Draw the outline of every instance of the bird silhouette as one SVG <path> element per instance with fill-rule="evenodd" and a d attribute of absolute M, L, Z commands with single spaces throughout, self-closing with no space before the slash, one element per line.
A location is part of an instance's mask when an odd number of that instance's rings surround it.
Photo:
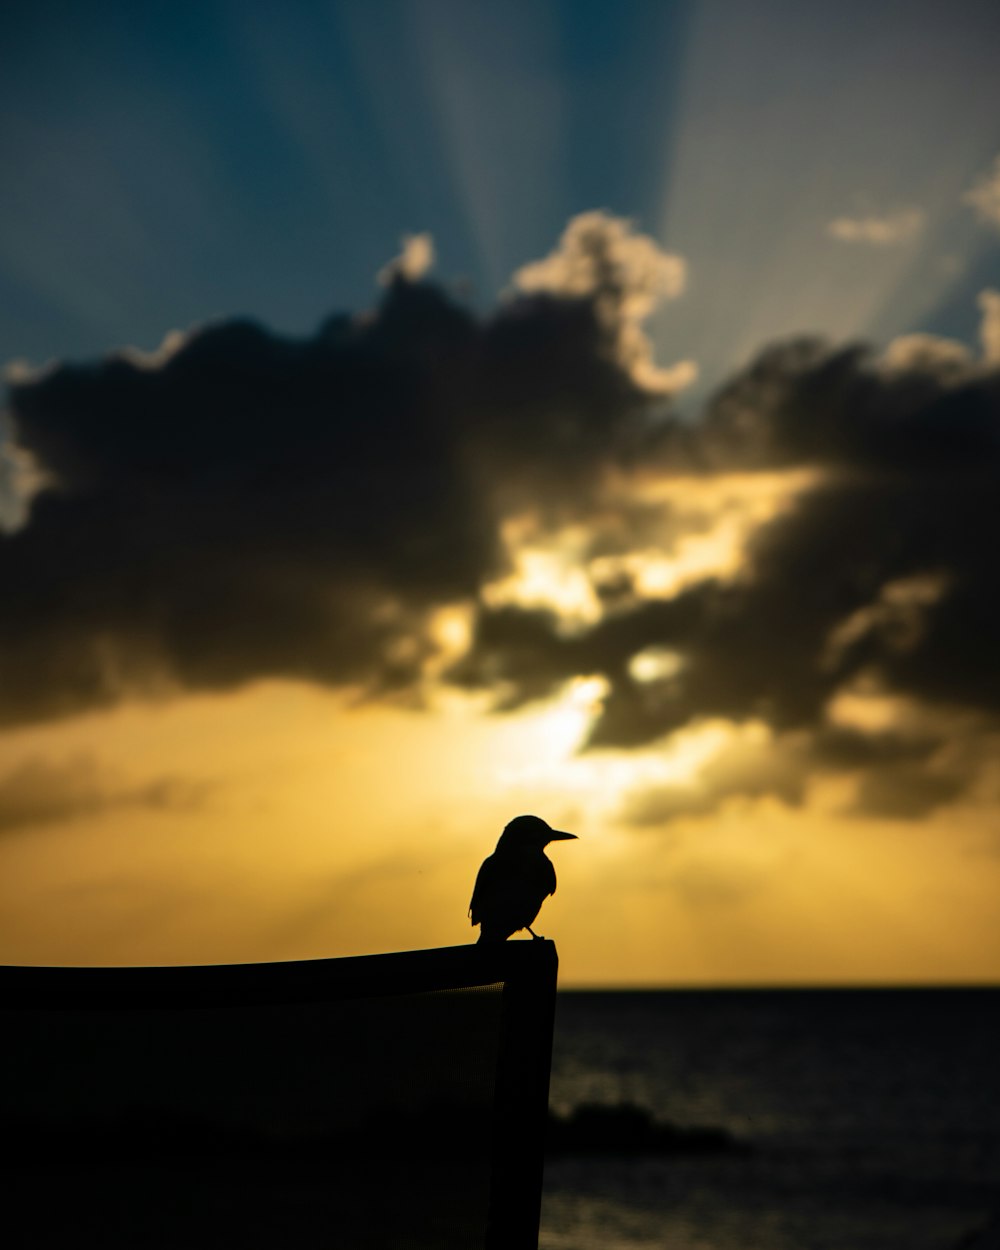
<path fill-rule="evenodd" d="M 556 891 L 556 876 L 554 867 L 543 850 L 550 841 L 575 839 L 577 835 L 552 829 L 543 819 L 532 815 L 522 815 L 513 819 L 505 826 L 494 852 L 480 865 L 469 909 L 471 923 L 480 925 L 479 943 L 505 941 L 512 933 L 526 928 L 536 941 L 538 937 L 531 928 L 545 898 Z"/>

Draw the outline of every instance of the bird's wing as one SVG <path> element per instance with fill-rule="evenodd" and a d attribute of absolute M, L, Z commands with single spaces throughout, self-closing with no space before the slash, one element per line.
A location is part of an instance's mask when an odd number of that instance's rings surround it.
<path fill-rule="evenodd" d="M 556 888 L 555 868 L 547 857 L 536 853 L 529 856 L 499 855 L 495 854 L 483 861 L 477 876 L 469 911 L 472 924 L 480 924 L 485 920 L 492 924 L 500 917 L 510 922 L 512 931 L 532 922 L 545 897 L 554 893 Z"/>
<path fill-rule="evenodd" d="M 489 905 L 488 900 L 496 893 L 497 877 L 497 866 L 494 856 L 489 856 L 483 862 L 478 872 L 470 905 L 469 912 L 470 918 L 473 925 L 480 923 L 482 916 L 482 908 Z"/>

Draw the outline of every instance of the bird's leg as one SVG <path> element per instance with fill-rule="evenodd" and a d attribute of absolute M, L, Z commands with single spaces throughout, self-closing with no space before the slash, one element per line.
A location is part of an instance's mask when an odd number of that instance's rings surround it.
<path fill-rule="evenodd" d="M 542 936 L 535 934 L 530 926 L 525 926 L 531 935 L 533 940 L 537 941 L 542 940 L 546 940 Z"/>

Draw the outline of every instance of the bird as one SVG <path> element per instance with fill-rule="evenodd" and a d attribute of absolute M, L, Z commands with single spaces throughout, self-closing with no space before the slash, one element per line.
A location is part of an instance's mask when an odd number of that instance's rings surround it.
<path fill-rule="evenodd" d="M 540 940 L 531 927 L 545 899 L 556 891 L 556 874 L 552 863 L 544 853 L 544 847 L 551 841 L 577 839 L 575 834 L 553 829 L 542 819 L 533 815 L 522 815 L 514 818 L 505 826 L 493 854 L 486 858 L 479 869 L 469 909 L 470 923 L 480 925 L 479 943 L 501 942 L 517 931 L 526 928 L 534 940 Z"/>

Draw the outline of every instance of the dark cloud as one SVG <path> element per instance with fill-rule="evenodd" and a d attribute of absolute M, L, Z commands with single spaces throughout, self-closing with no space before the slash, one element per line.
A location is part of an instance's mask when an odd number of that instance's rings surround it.
<path fill-rule="evenodd" d="M 816 728 L 771 736 L 738 735 L 712 757 L 689 784 L 665 785 L 638 790 L 628 796 L 619 814 L 625 823 L 638 828 L 656 828 L 680 817 L 709 815 L 731 799 L 753 800 L 771 796 L 794 808 L 806 801 L 810 778 L 848 772 L 859 777 L 855 793 L 842 810 L 847 815 L 869 815 L 914 821 L 962 794 L 978 771 L 966 758 L 937 759 L 945 732 L 867 732 L 823 725 Z"/>
<path fill-rule="evenodd" d="M 435 287 L 395 276 L 375 314 L 363 319 L 332 318 L 310 340 L 283 340 L 251 322 L 228 322 L 195 332 L 163 360 L 152 364 L 123 355 L 85 366 L 65 365 L 10 387 L 10 408 L 20 446 L 31 454 L 50 485 L 34 499 L 26 526 L 0 539 L 0 717 L 8 721 L 56 715 L 112 702 L 143 687 L 224 688 L 259 676 L 294 676 L 320 681 L 394 685 L 411 682 L 424 653 L 423 618 L 436 605 L 475 597 L 483 581 L 504 567 L 497 524 L 508 511 L 540 503 L 552 517 L 586 514 L 596 481 L 608 467 L 642 455 L 652 398 L 617 360 L 613 330 L 597 314 L 594 295 L 572 298 L 544 292 L 510 299 L 483 321 Z"/>
<path fill-rule="evenodd" d="M 855 810 L 860 814 L 907 820 L 921 818 L 929 811 L 958 797 L 965 788 L 968 778 L 960 774 L 932 770 L 920 764 L 902 763 L 866 772 L 861 778 L 855 802 Z"/>
<path fill-rule="evenodd" d="M 863 344 L 834 348 L 820 339 L 802 338 L 770 346 L 720 390 L 710 403 L 698 433 L 698 444 L 712 466 L 772 467 L 803 463 L 938 478 L 943 471 L 959 472 L 998 463 L 997 408 L 1000 401 L 1000 375 L 973 362 L 953 345 L 924 336 L 909 336 L 880 358 Z"/>
<path fill-rule="evenodd" d="M 143 689 L 224 689 L 258 677 L 289 677 L 412 692 L 433 644 L 427 626 L 434 608 L 459 601 L 477 605 L 472 646 L 443 679 L 493 691 L 498 710 L 546 697 L 574 675 L 603 674 L 609 689 L 589 747 L 643 747 L 706 718 L 762 722 L 772 732 L 771 758 L 718 760 L 701 795 L 649 795 L 633 817 L 768 792 L 800 802 L 806 777 L 818 771 L 856 771 L 861 809 L 914 816 L 963 792 L 971 774 L 933 765 L 948 729 L 893 735 L 834 730 L 827 713 L 832 698 L 859 683 L 933 707 L 966 709 L 988 723 L 1000 716 L 1000 596 L 995 569 L 1000 530 L 1000 371 L 953 344 L 913 335 L 881 353 L 804 338 L 771 346 L 723 386 L 696 421 L 670 419 L 637 328 L 654 287 L 646 245 L 613 266 L 596 217 L 488 317 L 478 317 L 439 287 L 394 268 L 379 309 L 365 318 L 331 317 L 311 339 L 285 340 L 248 321 L 197 330 L 154 362 L 123 355 L 90 365 L 64 365 L 11 386 L 9 415 L 45 482 L 22 528 L 0 539 L 0 718 L 12 723 L 107 704 Z M 754 530 L 739 569 L 686 575 L 671 593 L 644 588 L 632 557 L 654 548 L 668 559 L 695 533 L 711 533 L 715 504 L 693 509 L 670 484 L 772 474 L 808 469 L 811 485 Z M 528 513 L 543 538 L 577 527 L 597 606 L 584 621 L 482 592 L 509 571 L 505 520 Z M 635 669 L 635 657 L 652 649 L 678 657 L 661 671 Z M 593 264 L 581 265 L 580 248 L 594 247 Z"/>
<path fill-rule="evenodd" d="M 594 628 L 567 638 L 554 617 L 506 609 L 481 614 L 475 645 L 459 675 L 502 684 L 506 706 L 553 691 L 571 671 L 603 674 L 611 684 L 603 712 L 591 732 L 590 747 L 632 747 L 650 743 L 702 718 L 759 719 L 779 734 L 806 733 L 811 743 L 800 759 L 801 771 L 857 768 L 871 773 L 857 801 L 873 813 L 919 814 L 959 794 L 968 777 L 921 773 L 920 762 L 889 764 L 877 749 L 868 761 L 832 742 L 826 709 L 834 694 L 864 679 L 884 690 L 942 706 L 966 707 L 989 718 L 1000 715 L 1000 667 L 994 662 L 1000 607 L 995 555 L 1000 543 L 1000 375 L 946 344 L 904 339 L 881 358 L 862 348 L 834 349 L 813 339 L 770 347 L 716 396 L 699 422 L 673 440 L 676 457 L 707 475 L 811 467 L 817 484 L 754 534 L 738 578 L 701 580 L 665 602 L 641 602 L 620 587 L 620 604 Z M 748 775 L 737 785 L 719 776 L 707 791 L 658 793 L 637 799 L 636 820 L 714 806 L 732 792 L 758 794 L 762 785 Z M 660 680 L 637 680 L 628 661 L 649 646 L 667 648 L 681 657 L 677 669 Z M 925 781 L 907 788 L 906 778 L 920 774 Z"/>
<path fill-rule="evenodd" d="M 657 827 L 681 816 L 704 815 L 715 810 L 731 797 L 758 798 L 768 795 L 776 796 L 789 805 L 799 806 L 804 798 L 810 762 L 811 744 L 805 735 L 789 735 L 775 741 L 750 738 L 734 741 L 717 753 L 700 772 L 696 781 L 686 785 L 661 786 L 638 791 L 628 797 L 621 815 L 625 822 L 636 827 Z"/>
<path fill-rule="evenodd" d="M 203 805 L 209 789 L 206 784 L 166 775 L 140 784 L 120 784 L 103 772 L 90 757 L 79 757 L 55 763 L 33 756 L 0 778 L 0 832 L 92 816 L 118 808 L 136 807 L 162 811 L 192 810 Z"/>

